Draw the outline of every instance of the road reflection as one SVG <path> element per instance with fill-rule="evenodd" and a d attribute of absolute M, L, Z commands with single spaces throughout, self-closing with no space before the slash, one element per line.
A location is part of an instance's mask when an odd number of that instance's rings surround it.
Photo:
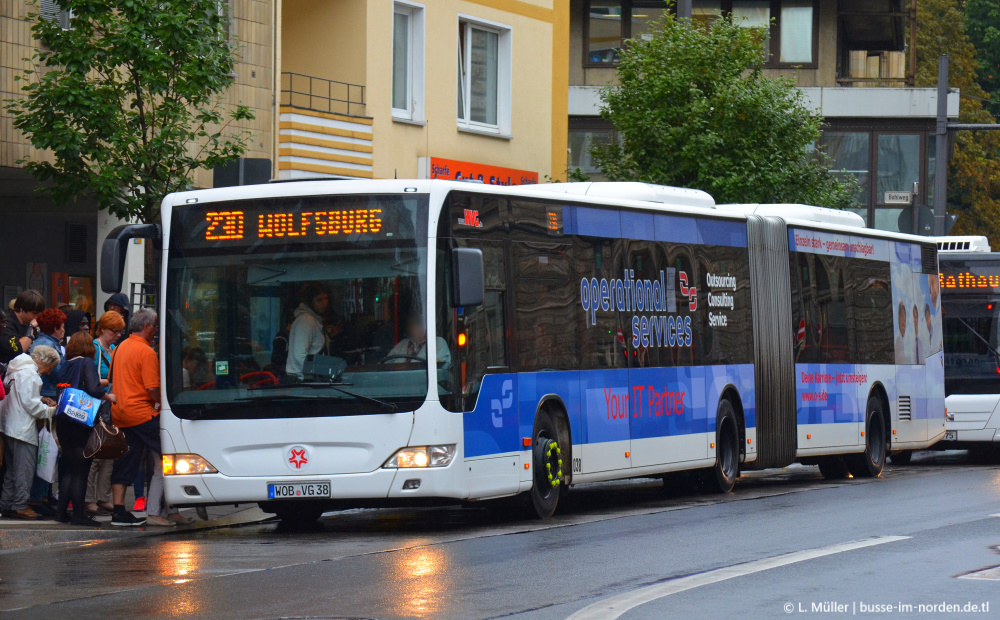
<path fill-rule="evenodd" d="M 158 597 L 158 605 L 152 610 L 152 614 L 170 616 L 185 616 L 198 615 L 203 612 L 203 602 L 196 596 L 194 588 L 184 585 L 189 583 L 192 577 L 198 573 L 202 563 L 201 546 L 191 541 L 180 540 L 166 542 L 157 548 L 157 567 L 162 583 L 177 586 L 168 596 Z"/>
<path fill-rule="evenodd" d="M 431 547 L 420 547 L 394 554 L 387 582 L 388 598 L 390 615 L 408 617 L 423 617 L 440 616 L 447 606 L 446 598 L 453 575 L 451 573 L 451 562 L 447 552 L 439 548 Z"/>

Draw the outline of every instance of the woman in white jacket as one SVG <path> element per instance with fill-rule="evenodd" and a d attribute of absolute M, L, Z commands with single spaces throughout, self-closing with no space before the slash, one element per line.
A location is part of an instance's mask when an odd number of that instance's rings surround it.
<path fill-rule="evenodd" d="M 42 384 L 41 376 L 50 373 L 61 361 L 60 354 L 53 348 L 46 346 L 36 346 L 30 355 L 20 354 L 10 362 L 5 379 L 7 396 L 0 404 L 0 426 L 5 444 L 5 460 L 8 466 L 0 497 L 0 511 L 4 516 L 32 520 L 40 519 L 40 515 L 27 505 L 36 465 L 38 436 L 36 421 L 51 418 L 55 411 L 55 401 L 39 396 Z"/>

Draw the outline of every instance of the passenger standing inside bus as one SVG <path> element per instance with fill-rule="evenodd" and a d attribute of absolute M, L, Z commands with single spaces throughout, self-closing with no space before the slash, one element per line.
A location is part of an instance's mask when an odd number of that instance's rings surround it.
<path fill-rule="evenodd" d="M 329 306 L 329 295 L 319 284 L 311 283 L 304 288 L 301 298 L 301 302 L 294 314 L 295 318 L 292 324 L 289 336 L 288 353 L 285 369 L 286 379 L 293 383 L 304 379 L 303 368 L 308 357 L 328 350 L 329 339 L 323 325 L 323 318 L 326 314 Z"/>
<path fill-rule="evenodd" d="M 151 346 L 158 329 L 158 318 L 156 312 L 148 308 L 142 308 L 134 313 L 129 323 L 130 337 L 117 347 L 112 358 L 111 375 L 112 389 L 118 400 L 112 407 L 112 421 L 123 431 L 130 450 L 115 462 L 112 472 L 112 486 L 113 504 L 112 525 L 121 526 L 149 525 L 172 526 L 178 523 L 186 524 L 192 522 L 166 505 L 163 492 L 162 468 L 154 467 L 146 504 L 147 519 L 138 519 L 124 508 L 126 486 L 135 480 L 144 452 L 148 455 L 147 465 L 161 462 L 160 429 L 159 425 L 160 397 L 159 363 L 156 353 Z"/>

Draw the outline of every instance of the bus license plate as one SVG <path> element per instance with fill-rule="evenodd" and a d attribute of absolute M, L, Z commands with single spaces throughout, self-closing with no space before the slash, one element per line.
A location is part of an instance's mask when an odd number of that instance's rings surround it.
<path fill-rule="evenodd" d="M 948 441 L 953 441 L 957 440 L 957 431 L 946 431 L 945 440 Z"/>
<path fill-rule="evenodd" d="M 316 497 L 327 498 L 331 497 L 331 486 L 329 482 L 303 482 L 299 483 L 290 483 L 268 484 L 268 499 L 318 498 Z"/>

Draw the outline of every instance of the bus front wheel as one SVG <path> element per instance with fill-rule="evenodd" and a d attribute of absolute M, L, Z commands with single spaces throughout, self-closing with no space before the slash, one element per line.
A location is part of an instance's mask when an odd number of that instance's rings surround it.
<path fill-rule="evenodd" d="M 529 515 L 542 519 L 547 519 L 555 513 L 559 500 L 561 488 L 564 481 L 562 465 L 563 461 L 563 449 L 560 445 L 558 428 L 553 414 L 545 409 L 541 409 L 536 417 L 533 440 L 532 465 L 534 472 L 532 489 L 529 494 L 528 509 Z"/>
<path fill-rule="evenodd" d="M 727 493 L 731 492 L 739 475 L 739 436 L 734 408 L 730 401 L 725 399 L 720 401 L 717 412 L 716 449 L 716 462 L 709 479 L 711 490 L 721 493 Z"/>
<path fill-rule="evenodd" d="M 885 463 L 886 453 L 886 436 L 881 402 L 874 396 L 868 399 L 867 408 L 866 431 L 865 435 L 866 443 L 865 451 L 860 454 L 850 456 L 847 462 L 850 472 L 855 478 L 868 477 L 878 477 L 882 472 Z"/>

